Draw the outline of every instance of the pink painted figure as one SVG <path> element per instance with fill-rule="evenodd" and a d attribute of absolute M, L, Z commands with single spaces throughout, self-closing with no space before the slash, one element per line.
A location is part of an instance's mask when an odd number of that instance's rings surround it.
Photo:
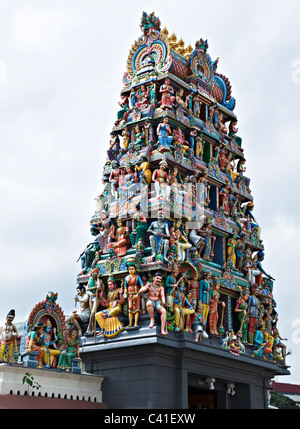
<path fill-rule="evenodd" d="M 175 97 L 173 88 L 170 84 L 170 80 L 167 78 L 164 83 L 165 84 L 161 85 L 159 92 L 162 94 L 161 101 L 161 106 L 162 108 L 166 107 L 171 109 L 175 100 Z"/>
<path fill-rule="evenodd" d="M 148 283 L 144 286 L 142 286 L 138 293 L 132 298 L 137 299 L 140 294 L 147 292 L 149 295 L 146 305 L 148 313 L 150 317 L 150 321 L 149 328 L 153 328 L 155 324 L 154 311 L 160 314 L 161 320 L 161 335 L 168 335 L 166 328 L 166 304 L 164 288 L 162 284 L 162 275 L 159 271 L 154 274 L 152 283 Z"/>

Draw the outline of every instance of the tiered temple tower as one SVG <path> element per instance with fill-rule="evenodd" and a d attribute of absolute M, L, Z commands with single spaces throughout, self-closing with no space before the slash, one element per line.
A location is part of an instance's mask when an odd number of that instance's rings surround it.
<path fill-rule="evenodd" d="M 140 24 L 142 34 L 130 50 L 115 122 L 104 146 L 107 151 L 107 160 L 103 168 L 101 193 L 97 198 L 97 208 L 90 221 L 90 230 L 93 238 L 81 256 L 81 268 L 77 281 L 81 297 L 90 294 L 90 307 L 82 312 L 89 316 L 78 321 L 84 350 L 82 355 L 87 371 L 104 376 L 103 401 L 111 408 L 239 408 L 263 408 L 267 406 L 268 381 L 276 374 L 288 374 L 285 358 L 286 352 L 278 334 L 276 304 L 273 295 L 273 278 L 264 271 L 262 264 L 264 253 L 259 224 L 256 220 L 250 179 L 245 175 L 245 156 L 238 130 L 230 81 L 218 71 L 219 59 L 212 60 L 208 52 L 208 40 L 199 39 L 193 48 L 161 26 L 159 17 L 144 12 Z"/>

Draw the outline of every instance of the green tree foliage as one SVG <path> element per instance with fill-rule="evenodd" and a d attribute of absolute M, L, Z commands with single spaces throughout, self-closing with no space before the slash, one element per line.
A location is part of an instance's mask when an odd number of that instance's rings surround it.
<path fill-rule="evenodd" d="M 290 398 L 286 396 L 281 393 L 273 391 L 269 392 L 271 393 L 270 405 L 277 407 L 279 409 L 300 409 L 300 407 Z"/>

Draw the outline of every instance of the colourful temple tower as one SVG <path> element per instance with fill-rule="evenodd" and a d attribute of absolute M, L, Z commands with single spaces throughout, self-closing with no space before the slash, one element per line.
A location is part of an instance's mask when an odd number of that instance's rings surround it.
<path fill-rule="evenodd" d="M 238 132 L 235 104 L 229 79 L 219 72 L 219 59 L 210 58 L 207 40 L 199 39 L 192 48 L 162 26 L 157 16 L 143 12 L 140 25 L 141 34 L 130 50 L 115 120 L 109 136 L 103 136 L 107 159 L 102 172 L 102 191 L 96 198 L 96 209 L 90 220 L 91 241 L 79 257 L 81 265 L 77 280 L 77 295 L 80 306 L 68 320 L 69 326 L 77 329 L 85 348 L 82 356 L 87 372 L 103 375 L 107 380 L 103 384 L 104 402 L 111 408 L 266 408 L 269 380 L 276 375 L 288 374 L 285 347 L 278 334 L 276 304 L 273 294 L 273 278 L 263 268 L 264 248 L 260 234 L 260 225 L 256 219 L 250 179 L 245 173 L 246 156 Z"/>

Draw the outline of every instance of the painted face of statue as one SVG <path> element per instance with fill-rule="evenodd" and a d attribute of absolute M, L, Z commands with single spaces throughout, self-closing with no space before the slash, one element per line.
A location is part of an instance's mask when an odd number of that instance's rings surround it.
<path fill-rule="evenodd" d="M 50 333 L 51 329 L 51 327 L 52 326 L 48 325 L 44 328 L 44 330 L 46 333 Z"/>
<path fill-rule="evenodd" d="M 108 282 L 108 287 L 110 290 L 114 290 L 115 288 L 115 283 L 111 281 Z"/>
<path fill-rule="evenodd" d="M 136 272 L 136 268 L 134 266 L 130 266 L 128 270 L 130 275 L 134 275 Z"/>
<path fill-rule="evenodd" d="M 153 283 L 157 286 L 159 286 L 160 285 L 162 281 L 162 277 L 158 275 L 153 278 Z"/>
<path fill-rule="evenodd" d="M 159 212 L 158 215 L 158 220 L 160 220 L 160 221 L 164 219 L 163 213 L 161 212 Z"/>
<path fill-rule="evenodd" d="M 12 324 L 13 320 L 14 320 L 14 316 L 10 315 L 8 315 L 6 319 L 7 324 L 10 324 L 8 325 Z"/>

